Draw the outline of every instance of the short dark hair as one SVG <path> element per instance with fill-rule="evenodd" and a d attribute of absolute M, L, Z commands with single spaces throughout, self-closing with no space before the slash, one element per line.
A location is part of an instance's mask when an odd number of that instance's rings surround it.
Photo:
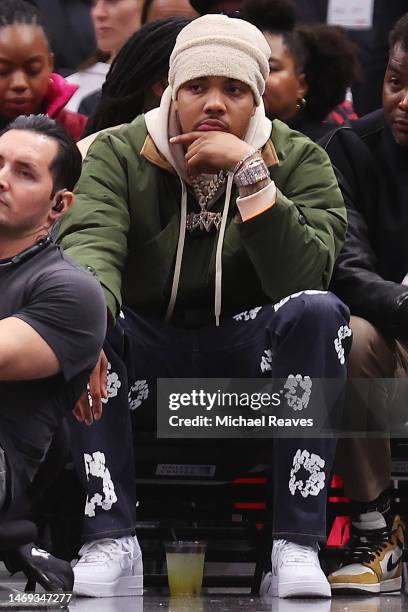
<path fill-rule="evenodd" d="M 44 23 L 39 9 L 29 1 L 23 0 L 0 0 L 0 28 L 17 25 L 29 25 L 34 27 L 38 27 L 42 30 L 47 43 L 49 43 L 51 32 L 47 31 L 47 28 Z"/>
<path fill-rule="evenodd" d="M 56 141 L 58 145 L 58 151 L 50 167 L 50 171 L 53 177 L 53 193 L 51 197 L 59 190 L 65 188 L 72 192 L 80 176 L 82 167 L 82 157 L 76 144 L 69 134 L 52 119 L 46 115 L 40 114 L 38 115 L 20 115 L 7 125 L 0 133 L 0 137 L 11 130 L 22 130 L 40 134 Z"/>
<path fill-rule="evenodd" d="M 408 13 L 405 13 L 396 23 L 391 31 L 389 35 L 389 45 L 391 50 L 396 44 L 400 44 L 403 47 L 404 51 L 408 51 Z"/>
<path fill-rule="evenodd" d="M 24 0 L 0 0 L 0 27 L 3 27 L 17 24 L 32 25 L 43 27 L 40 11 L 32 4 Z"/>

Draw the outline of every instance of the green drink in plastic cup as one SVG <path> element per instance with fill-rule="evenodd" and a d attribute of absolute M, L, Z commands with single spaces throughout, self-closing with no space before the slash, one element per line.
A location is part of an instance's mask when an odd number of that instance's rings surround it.
<path fill-rule="evenodd" d="M 200 595 L 202 585 L 206 544 L 202 542 L 186 541 L 174 541 L 165 544 L 167 565 L 168 580 L 170 591 L 172 597 L 185 596 L 195 597 Z"/>

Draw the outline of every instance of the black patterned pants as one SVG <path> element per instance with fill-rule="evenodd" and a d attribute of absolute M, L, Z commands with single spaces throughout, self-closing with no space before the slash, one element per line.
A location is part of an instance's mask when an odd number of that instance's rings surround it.
<path fill-rule="evenodd" d="M 87 494 L 83 535 L 85 541 L 134 533 L 136 514 L 136 494 L 133 450 L 131 412 L 147 405 L 154 415 L 156 410 L 156 378 L 246 378 L 269 377 L 282 379 L 298 374 L 313 378 L 346 380 L 346 358 L 351 345 L 348 308 L 337 298 L 329 292 L 305 291 L 286 298 L 277 304 L 257 307 L 223 320 L 219 328 L 213 325 L 195 329 L 178 328 L 153 318 L 142 317 L 125 307 L 114 329 L 110 331 L 104 348 L 109 362 L 108 390 L 109 394 L 102 419 L 90 428 L 71 419 L 71 437 L 77 469 Z M 274 537 L 304 542 L 324 541 L 326 536 L 326 511 L 327 491 L 336 445 L 335 438 L 275 438 L 271 444 L 271 462 L 273 469 Z M 339 420 L 341 416 L 341 401 L 337 407 Z"/>

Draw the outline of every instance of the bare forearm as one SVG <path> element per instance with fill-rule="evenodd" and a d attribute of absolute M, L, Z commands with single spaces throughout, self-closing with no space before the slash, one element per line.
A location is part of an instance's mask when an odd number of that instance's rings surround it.
<path fill-rule="evenodd" d="M 34 380 L 55 375 L 60 371 L 60 364 L 55 354 L 45 341 L 32 327 L 22 320 L 15 317 L 10 317 L 0 321 L 0 381 Z"/>

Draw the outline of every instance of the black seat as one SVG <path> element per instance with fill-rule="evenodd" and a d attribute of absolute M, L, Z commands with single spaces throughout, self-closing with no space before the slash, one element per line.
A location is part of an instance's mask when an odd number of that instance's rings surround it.
<path fill-rule="evenodd" d="M 37 537 L 37 529 L 34 523 L 27 520 L 13 520 L 0 524 L 0 557 L 9 571 L 13 574 L 19 571 L 23 572 L 27 579 L 25 591 L 35 591 L 37 582 L 48 592 L 67 592 L 72 591 L 74 580 L 72 568 L 68 562 L 60 559 L 37 547 L 34 543 Z"/>

